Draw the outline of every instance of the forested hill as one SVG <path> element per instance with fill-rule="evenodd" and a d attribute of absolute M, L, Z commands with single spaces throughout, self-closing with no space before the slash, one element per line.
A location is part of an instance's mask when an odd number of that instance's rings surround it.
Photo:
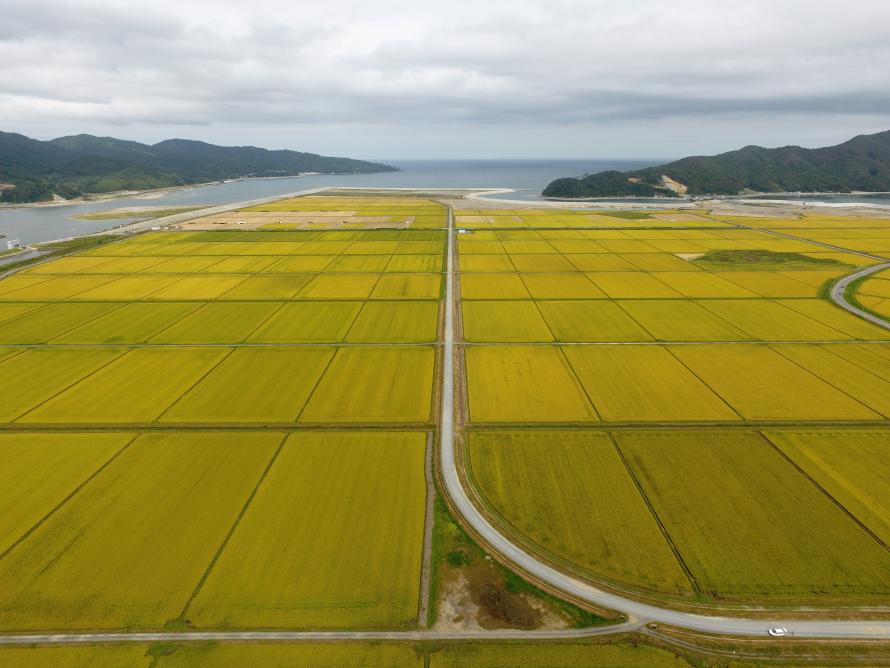
<path fill-rule="evenodd" d="M 142 190 L 244 177 L 287 176 L 308 172 L 345 174 L 397 171 L 394 167 L 378 163 L 285 150 L 269 150 L 253 147 L 224 147 L 196 141 L 173 139 L 150 145 L 104 137 L 85 135 L 70 136 L 44 142 L 17 134 L 0 132 L 0 202 L 31 202 L 51 199 L 54 194 L 67 198 L 93 193 L 102 193 L 120 190 Z"/>
<path fill-rule="evenodd" d="M 807 149 L 794 146 L 772 149 L 753 146 L 715 156 L 689 157 L 660 166 L 626 172 L 608 171 L 577 178 L 563 178 L 555 180 L 546 187 L 543 194 L 549 197 L 676 196 L 680 194 L 699 195 L 733 195 L 754 192 L 847 192 L 858 191 L 879 192 L 890 191 L 890 130 L 876 134 L 859 136 L 837 146 L 815 149 Z"/>

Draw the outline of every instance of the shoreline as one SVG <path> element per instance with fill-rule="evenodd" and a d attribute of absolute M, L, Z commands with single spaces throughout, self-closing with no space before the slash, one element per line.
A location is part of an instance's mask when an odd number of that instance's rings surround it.
<path fill-rule="evenodd" d="M 140 198 L 151 199 L 151 196 L 235 183 L 245 181 L 276 180 L 295 179 L 307 176 L 342 176 L 346 175 L 388 173 L 388 172 L 346 173 L 301 172 L 293 175 L 256 177 L 244 177 L 161 188 L 142 190 L 127 190 L 89 194 L 77 198 L 38 202 L 0 203 L 0 211 L 8 209 L 33 208 L 51 208 L 96 203 L 126 198 Z"/>
<path fill-rule="evenodd" d="M 811 203 L 791 200 L 771 200 L 732 198 L 690 200 L 665 198 L 665 202 L 619 202 L 604 200 L 517 200 L 496 198 L 500 194 L 515 192 L 520 189 L 506 188 L 447 187 L 400 187 L 323 186 L 234 203 L 196 208 L 192 211 L 142 220 L 112 224 L 100 230 L 29 243 L 30 248 L 103 234 L 125 235 L 156 227 L 165 227 L 198 218 L 289 198 L 324 193 L 331 191 L 356 191 L 422 192 L 427 197 L 439 196 L 451 200 L 457 209 L 472 208 L 488 205 L 500 209 L 510 208 L 521 209 L 550 208 L 556 209 L 579 208 L 594 210 L 673 209 L 696 210 L 720 210 L 758 217 L 773 215 L 794 216 Z M 850 215 L 865 215 L 890 212 L 890 206 L 867 203 L 817 203 L 812 206 L 830 207 Z M 60 206 L 53 202 L 36 206 Z M 298 178 L 294 177 L 258 177 L 263 178 Z M 469 206 L 462 206 L 457 202 L 464 202 Z"/>
<path fill-rule="evenodd" d="M 564 202 L 589 202 L 593 203 L 623 201 L 638 201 L 642 203 L 652 202 L 656 200 L 668 202 L 685 202 L 690 203 L 715 200 L 724 201 L 762 201 L 801 202 L 810 197 L 861 197 L 890 196 L 890 191 L 855 191 L 851 192 L 759 192 L 740 195 L 723 195 L 717 194 L 674 197 L 645 197 L 625 196 L 603 197 L 581 197 L 577 198 L 559 197 L 547 197 L 541 196 L 541 201 Z M 855 203 L 841 203 L 847 205 L 859 205 Z M 766 199 L 774 196 L 776 199 Z"/>

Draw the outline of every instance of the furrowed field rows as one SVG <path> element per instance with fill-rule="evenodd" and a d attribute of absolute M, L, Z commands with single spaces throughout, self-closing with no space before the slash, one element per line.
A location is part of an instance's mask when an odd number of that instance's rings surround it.
<path fill-rule="evenodd" d="M 562 347 L 496 345 L 465 348 L 470 420 L 481 423 L 564 422 L 699 422 L 753 420 L 881 420 L 890 417 L 890 345 L 828 344 L 817 348 L 803 345 L 691 344 L 680 346 L 642 345 Z"/>
<path fill-rule="evenodd" d="M 148 652 L 148 646 L 137 644 L 132 645 L 54 646 L 36 646 L 28 648 L 12 647 L 0 647 L 0 665 L 13 666 L 20 668 L 43 668 L 50 665 L 60 668 L 118 668 L 125 666 L 136 668 L 150 668 L 154 659 Z"/>
<path fill-rule="evenodd" d="M 35 668 L 51 665 L 61 668 L 116 668 L 120 666 L 170 668 L 237 668 L 250 665 L 261 665 L 273 668 L 308 666 L 315 668 L 341 668 L 345 666 L 360 666 L 364 668 L 423 668 L 425 652 L 430 652 L 429 665 L 433 668 L 510 668 L 530 662 L 541 668 L 594 668 L 643 665 L 653 668 L 683 668 L 691 665 L 667 651 L 645 645 L 572 643 L 479 643 L 449 644 L 431 649 L 407 644 L 349 643 L 272 644 L 263 643 L 216 644 L 200 642 L 165 646 L 166 653 L 155 659 L 143 645 L 69 647 L 47 646 L 0 649 L 0 663 L 21 668 Z"/>
<path fill-rule="evenodd" d="M 769 430 L 763 434 L 821 487 L 886 545 L 890 544 L 890 477 L 888 470 L 890 447 L 890 430 Z"/>
<path fill-rule="evenodd" d="M 107 423 L 192 422 L 321 422 L 428 423 L 431 413 L 435 354 L 433 348 L 388 346 L 338 349 L 329 347 L 279 348 L 272 346 L 240 348 L 183 346 L 171 348 L 32 349 L 0 360 L 0 372 L 6 381 L 1 392 L 0 420 L 25 424 Z"/>
<path fill-rule="evenodd" d="M 850 598 L 885 597 L 890 590 L 890 552 L 868 535 L 759 436 L 742 432 L 657 432 L 639 433 L 621 432 L 614 437 L 673 542 L 704 593 L 717 597 L 758 597 L 797 600 L 827 596 Z"/>
<path fill-rule="evenodd" d="M 247 348 L 236 350 L 175 402 L 160 418 L 163 422 L 292 422 L 296 420 L 316 384 L 333 356 L 333 350 L 320 348 L 306 349 L 268 349 Z"/>
<path fill-rule="evenodd" d="M 0 560 L 0 587 L 6 593 L 0 602 L 0 629 L 23 630 L 62 628 L 157 628 L 178 616 L 283 437 L 279 434 L 155 434 L 143 435 L 105 467 L 92 481 Z M 158 481 L 163 481 L 163 494 L 158 494 Z"/>
<path fill-rule="evenodd" d="M 0 422 L 10 422 L 73 385 L 83 378 L 107 365 L 120 357 L 124 351 L 111 349 L 89 350 L 27 350 L 0 360 L 0 376 L 5 380 L 0 385 Z"/>
<path fill-rule="evenodd" d="M 598 432 L 594 431 L 471 431 L 468 446 L 471 477 L 489 510 L 538 553 L 592 579 L 687 599 L 802 602 L 832 597 L 840 601 L 879 601 L 890 589 L 890 550 L 879 540 L 888 533 L 887 485 L 882 472 L 890 447 L 887 430 L 791 429 L 764 432 L 699 430 Z"/>
<path fill-rule="evenodd" d="M 550 421 L 569 422 L 597 421 L 598 417 L 567 361 L 557 349 L 542 348 L 500 347 L 496 348 L 469 348 L 465 350 L 469 413 L 471 420 L 478 422 L 546 422 Z"/>
<path fill-rule="evenodd" d="M 206 374 L 228 354 L 229 350 L 212 348 L 177 348 L 171 350 L 146 348 L 126 352 L 106 366 L 24 414 L 19 420 L 26 423 L 125 423 L 153 421 L 183 393 Z M 111 351 L 117 356 L 120 351 Z"/>
<path fill-rule="evenodd" d="M 551 644 L 531 644 L 527 643 L 507 645 L 466 643 L 451 645 L 432 655 L 430 662 L 430 668 L 510 668 L 521 665 L 533 665 L 540 668 L 589 668 L 609 666 L 647 666 L 651 668 L 684 668 L 690 664 L 667 651 L 644 645 L 633 646 L 629 645 Z"/>
<path fill-rule="evenodd" d="M 424 516 L 424 433 L 332 433 L 292 433 L 187 615 L 199 627 L 226 627 L 407 628 L 416 623 Z"/>
<path fill-rule="evenodd" d="M 691 586 L 625 467 L 609 435 L 605 432 L 473 432 L 469 436 L 470 471 L 487 504 L 516 531 L 557 560 L 595 577 L 648 589 L 676 594 L 691 594 Z"/>
<path fill-rule="evenodd" d="M 160 659 L 157 664 L 157 668 L 237 668 L 245 666 L 264 666 L 270 668 L 285 668 L 297 666 L 311 666 L 315 668 L 341 668 L 345 666 L 360 666 L 364 668 L 423 668 L 423 660 L 412 646 L 404 645 L 387 645 L 362 643 L 336 644 L 243 644 L 231 645 L 191 644 L 178 647 L 175 652 Z"/>
<path fill-rule="evenodd" d="M 0 582 L 6 595 L 0 603 L 0 626 L 3 630 L 159 628 L 184 613 L 199 627 L 406 628 L 417 619 L 425 499 L 424 456 L 426 438 L 424 433 L 347 432 L 301 433 L 251 432 L 165 432 L 149 433 L 3 434 L 0 445 L 10 464 L 3 493 L 28 504 L 5 515 L 0 534 L 5 553 L 0 560 Z M 164 494 L 157 496 L 157 480 L 164 480 Z M 46 475 L 58 485 L 45 487 Z"/>
<path fill-rule="evenodd" d="M 0 554 L 4 553 L 61 502 L 83 484 L 128 443 L 134 438 L 136 434 L 120 433 L 86 434 L 0 433 L 0 455 L 4 463 L 0 476 L 0 498 L 4 511 L 0 526 Z"/>

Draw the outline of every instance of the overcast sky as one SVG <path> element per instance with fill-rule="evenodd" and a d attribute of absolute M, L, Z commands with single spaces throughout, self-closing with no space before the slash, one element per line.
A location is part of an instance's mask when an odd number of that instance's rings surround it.
<path fill-rule="evenodd" d="M 857 134 L 890 129 L 890 0 L 450 0 L 434 3 L 423 0 L 150 0 L 0 0 L 0 129 L 42 138 L 84 132 L 152 142 L 177 137 L 372 158 L 452 157 L 509 158 L 666 158 L 727 150 L 747 144 L 819 146 L 837 143 Z"/>

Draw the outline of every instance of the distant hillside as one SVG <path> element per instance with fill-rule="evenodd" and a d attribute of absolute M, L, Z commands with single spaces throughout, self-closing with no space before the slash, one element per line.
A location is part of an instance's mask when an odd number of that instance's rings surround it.
<path fill-rule="evenodd" d="M 0 132 L 0 202 L 31 202 L 51 199 L 54 194 L 67 198 L 93 193 L 103 193 L 121 190 L 142 190 L 244 177 L 287 176 L 307 172 L 347 174 L 398 171 L 393 167 L 378 163 L 285 150 L 272 151 L 254 147 L 223 147 L 196 141 L 172 139 L 151 146 L 136 142 L 82 135 L 64 137 L 44 142 L 17 134 Z"/>
<path fill-rule="evenodd" d="M 715 156 L 690 157 L 660 166 L 627 172 L 609 171 L 577 178 L 561 178 L 550 183 L 543 192 L 546 197 L 678 196 L 683 194 L 696 195 L 734 195 L 752 192 L 821 192 L 890 191 L 890 131 L 877 134 L 859 136 L 838 146 L 815 149 L 807 149 L 795 146 L 772 149 L 753 146 Z"/>

